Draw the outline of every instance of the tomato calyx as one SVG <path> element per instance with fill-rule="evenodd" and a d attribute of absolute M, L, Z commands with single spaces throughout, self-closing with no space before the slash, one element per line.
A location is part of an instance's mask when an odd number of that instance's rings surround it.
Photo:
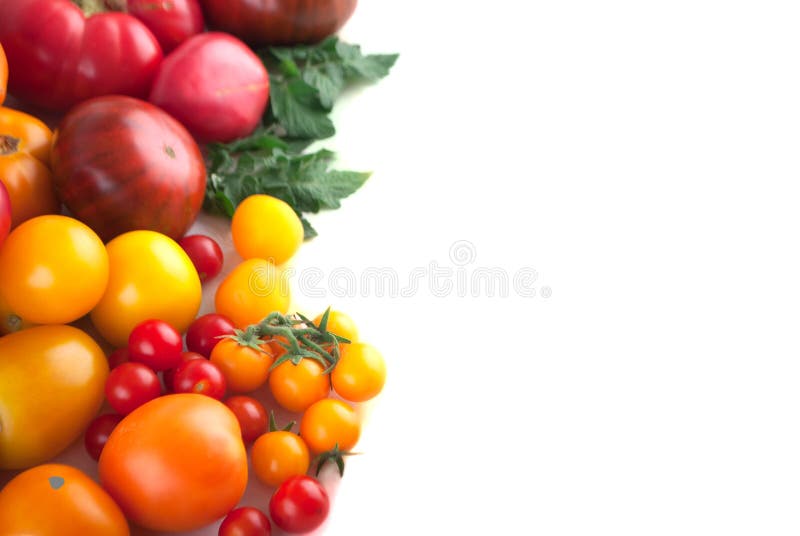
<path fill-rule="evenodd" d="M 345 451 L 340 450 L 338 443 L 333 447 L 334 448 L 318 455 L 313 461 L 317 466 L 315 473 L 315 476 L 319 476 L 321 470 L 325 464 L 332 461 L 336 464 L 340 477 L 343 477 L 345 466 L 344 457 L 349 456 L 359 455 L 360 453 Z"/>
<path fill-rule="evenodd" d="M 127 2 L 124 0 L 73 0 L 71 1 L 79 7 L 86 17 L 89 17 L 93 15 L 110 11 L 125 12 L 127 11 Z"/>
<path fill-rule="evenodd" d="M 278 427 L 273 411 L 270 411 L 269 418 L 269 425 L 268 432 L 274 432 L 279 431 L 290 432 L 295 425 L 297 421 L 290 421 L 288 424 L 281 428 Z"/>
<path fill-rule="evenodd" d="M 233 340 L 241 346 L 244 346 L 263 353 L 268 353 L 261 347 L 267 342 L 261 338 L 257 325 L 250 325 L 245 330 L 235 329 L 233 334 L 229 335 L 224 335 L 217 337 L 220 340 L 225 338 Z"/>
<path fill-rule="evenodd" d="M 21 139 L 8 135 L 4 135 L 0 134 L 0 156 L 6 156 L 17 153 Z"/>

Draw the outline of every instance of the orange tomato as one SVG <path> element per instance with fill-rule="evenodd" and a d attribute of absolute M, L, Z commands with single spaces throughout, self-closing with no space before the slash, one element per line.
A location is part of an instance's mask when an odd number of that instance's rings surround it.
<path fill-rule="evenodd" d="M 333 388 L 340 397 L 352 402 L 364 402 L 374 397 L 380 393 L 385 383 L 386 375 L 386 367 L 384 359 L 378 350 L 366 343 L 357 342 L 352 344 L 341 345 L 341 357 L 331 374 L 331 381 Z"/>
<path fill-rule="evenodd" d="M 251 455 L 253 470 L 259 480 L 269 486 L 277 487 L 284 481 L 293 476 L 306 474 L 310 464 L 310 456 L 308 448 L 302 438 L 296 434 L 288 431 L 277 430 L 265 433 L 258 438 L 253 445 Z"/>
<path fill-rule="evenodd" d="M 220 283 L 215 296 L 215 304 L 217 313 L 227 316 L 237 327 L 242 328 L 259 322 L 271 313 L 277 311 L 285 314 L 288 310 L 290 305 L 290 291 L 288 281 L 281 271 L 271 263 L 261 259 L 251 259 L 243 262 L 233 269 L 227 277 Z"/>
<path fill-rule="evenodd" d="M 23 319 L 17 314 L 12 309 L 6 302 L 0 293 L 0 336 L 5 335 L 26 329 L 35 325 Z"/>
<path fill-rule="evenodd" d="M 109 495 L 93 480 L 76 468 L 59 464 L 48 464 L 35 467 L 21 473 L 11 480 L 0 493 L 0 534 L 9 535 L 109 536 L 126 536 L 130 534 L 127 522 L 121 510 Z"/>
<path fill-rule="evenodd" d="M 357 341 L 359 336 L 358 329 L 351 317 L 344 313 L 336 310 L 331 310 L 328 317 L 327 327 L 327 331 L 348 339 L 352 342 Z M 319 326 L 324 314 L 319 314 L 314 320 L 315 325 Z"/>
<path fill-rule="evenodd" d="M 131 522 L 154 531 L 174 532 L 194 530 L 218 520 L 234 508 L 244 494 L 248 476 L 247 455 L 236 416 L 223 403 L 203 395 L 187 393 L 159 397 L 139 407 L 123 419 L 110 435 L 99 460 L 99 474 L 102 485 L 117 502 Z"/>
<path fill-rule="evenodd" d="M 216 365 L 225 377 L 228 389 L 235 393 L 244 393 L 256 390 L 266 382 L 273 362 L 273 357 L 269 346 L 265 343 L 259 347 L 264 351 L 257 350 L 249 346 L 243 345 L 233 339 L 224 338 L 214 347 L 210 356 L 210 361 Z"/>
<path fill-rule="evenodd" d="M 9 108 L 0 107 L 0 179 L 5 185 L 10 196 L 12 215 L 12 228 L 27 220 L 40 215 L 60 213 L 60 206 L 53 186 L 52 175 L 48 167 L 52 132 L 43 122 L 32 116 Z"/>
<path fill-rule="evenodd" d="M 328 398 L 317 402 L 308 408 L 301 419 L 300 428 L 300 435 L 304 440 L 312 453 L 319 454 L 331 450 L 337 445 L 342 452 L 350 451 L 356 444 L 360 436 L 360 421 L 354 409 L 346 403 L 339 400 Z"/>
<path fill-rule="evenodd" d="M 5 99 L 7 86 L 8 76 L 8 66 L 6 57 L 1 43 L 0 45 L 0 106 L 2 105 Z"/>
<path fill-rule="evenodd" d="M 315 360 L 303 358 L 297 366 L 290 361 L 285 361 L 271 371 L 268 382 L 271 393 L 277 402 L 286 409 L 292 412 L 303 412 L 314 403 L 325 398 L 329 395 L 331 387 L 329 375 L 323 373 L 325 368 Z"/>

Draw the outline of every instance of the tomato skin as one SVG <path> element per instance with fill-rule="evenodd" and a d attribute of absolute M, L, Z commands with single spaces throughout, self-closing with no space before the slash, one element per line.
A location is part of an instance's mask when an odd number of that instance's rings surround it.
<path fill-rule="evenodd" d="M 130 357 L 128 352 L 127 347 L 115 349 L 111 354 L 108 355 L 108 361 L 109 369 L 112 370 L 123 363 L 130 361 Z"/>
<path fill-rule="evenodd" d="M 269 346 L 265 344 L 261 345 L 262 351 L 243 345 L 232 339 L 222 339 L 214 348 L 211 354 L 210 361 L 219 367 L 225 377 L 228 387 L 233 393 L 245 393 L 253 391 L 262 386 L 267 380 L 273 360 Z"/>
<path fill-rule="evenodd" d="M 346 400 L 353 402 L 363 402 L 371 399 L 380 393 L 385 383 L 386 377 L 386 367 L 384 359 L 377 349 L 366 343 L 357 342 L 349 345 L 342 345 L 340 359 L 331 374 L 331 383 L 337 394 Z"/>
<path fill-rule="evenodd" d="M 252 397 L 241 395 L 231 397 L 224 401 L 225 405 L 235 414 L 240 425 L 242 433 L 242 438 L 245 443 L 250 443 L 259 437 L 267 431 L 268 419 L 266 411 L 263 405 L 257 400 Z"/>
<path fill-rule="evenodd" d="M 303 241 L 304 232 L 301 221 L 292 208 L 285 202 L 272 196 L 258 194 L 249 196 L 240 203 L 234 213 L 231 224 L 232 236 L 235 248 L 243 259 L 261 258 L 280 265 L 286 262 L 296 253 Z"/>
<path fill-rule="evenodd" d="M 77 439 L 97 413 L 103 403 L 103 390 L 108 371 L 105 355 L 95 341 L 82 331 L 70 326 L 53 325 L 35 327 L 0 338 L 0 420 L 3 424 L 0 434 L 0 470 L 27 468 L 51 459 Z"/>
<path fill-rule="evenodd" d="M 143 363 L 155 371 L 160 371 L 174 368 L 180 365 L 182 360 L 183 341 L 181 335 L 169 324 L 160 320 L 148 320 L 137 325 L 131 332 L 128 339 L 128 349 L 130 361 Z"/>
<path fill-rule="evenodd" d="M 306 533 L 318 528 L 328 516 L 330 505 L 327 493 L 320 483 L 313 478 L 304 475 L 293 477 L 285 481 L 275 492 L 270 499 L 269 506 L 270 515 L 275 525 L 289 533 Z"/>
<path fill-rule="evenodd" d="M 3 182 L 0 182 L 0 245 L 1 247 L 10 230 L 11 226 L 11 206 L 8 191 Z"/>
<path fill-rule="evenodd" d="M 339 400 L 329 398 L 317 402 L 307 409 L 300 422 L 300 434 L 313 454 L 319 454 L 331 450 L 337 445 L 342 452 L 350 451 L 355 446 L 360 436 L 360 422 L 356 413 L 351 406 Z"/>
<path fill-rule="evenodd" d="M 188 350 L 202 355 L 207 358 L 210 357 L 212 350 L 220 341 L 220 337 L 226 335 L 233 335 L 235 328 L 234 324 L 226 317 L 218 314 L 211 313 L 199 317 L 191 323 L 186 333 L 186 343 Z"/>
<path fill-rule="evenodd" d="M 126 0 L 127 12 L 141 21 L 151 31 L 158 41 L 164 53 L 167 54 L 188 38 L 203 31 L 205 25 L 201 9 L 197 0 L 170 0 L 170 2 L 153 2 L 153 0 Z"/>
<path fill-rule="evenodd" d="M 23 319 L 13 311 L 0 294 L 0 336 L 5 335 L 26 329 L 33 326 L 34 324 Z"/>
<path fill-rule="evenodd" d="M 218 286 L 215 296 L 216 312 L 228 317 L 238 328 L 246 328 L 248 325 L 258 323 L 271 313 L 277 311 L 284 314 L 288 311 L 291 301 L 288 279 L 274 264 L 262 259 L 249 259 L 236 266 Z"/>
<path fill-rule="evenodd" d="M 235 507 L 244 493 L 247 483 L 247 455 L 236 418 L 224 404 L 206 396 L 194 394 L 173 394 L 160 397 L 145 404 L 124 418 L 111 435 L 100 457 L 99 476 L 103 486 L 116 501 L 131 522 L 154 531 L 175 532 L 192 530 L 205 526 L 222 517 Z"/>
<path fill-rule="evenodd" d="M 218 243 L 208 236 L 202 235 L 190 235 L 181 238 L 178 242 L 192 261 L 199 275 L 201 282 L 205 282 L 213 278 L 221 272 L 224 261 L 223 253 Z"/>
<path fill-rule="evenodd" d="M 128 362 L 120 365 L 111 371 L 105 385 L 106 398 L 113 409 L 122 415 L 126 415 L 147 402 L 161 396 L 161 384 L 155 372 L 147 366 L 140 363 Z"/>
<path fill-rule="evenodd" d="M 271 536 L 271 525 L 266 515 L 258 509 L 251 507 L 241 507 L 234 510 L 228 514 L 220 526 L 218 533 L 219 536 Z"/>
<path fill-rule="evenodd" d="M 176 369 L 173 380 L 173 390 L 177 393 L 195 393 L 204 395 L 221 401 L 226 391 L 226 380 L 222 373 L 217 366 L 205 359 L 188 360 L 183 363 Z"/>
<path fill-rule="evenodd" d="M 308 448 L 302 438 L 296 434 L 288 431 L 277 430 L 263 434 L 254 443 L 251 452 L 251 459 L 254 472 L 259 480 L 268 486 L 277 487 L 291 477 L 306 474 L 310 464 L 310 456 Z"/>
<path fill-rule="evenodd" d="M 164 385 L 167 392 L 174 392 L 174 378 L 178 367 L 163 371 L 162 372 L 162 376 Z M 195 352 L 188 351 L 182 353 L 180 366 L 186 362 L 199 359 L 206 360 L 206 357 Z"/>
<path fill-rule="evenodd" d="M 289 411 L 299 413 L 304 411 L 317 401 L 327 398 L 331 389 L 330 376 L 324 373 L 324 367 L 316 361 L 309 359 L 302 359 L 298 365 L 294 365 L 291 361 L 285 361 L 271 371 L 268 382 L 270 390 L 277 403 Z"/>
<path fill-rule="evenodd" d="M 7 60 L 1 43 L 0 46 L 0 107 L 4 101 L 6 96 L 8 77 L 8 67 Z"/>
<path fill-rule="evenodd" d="M 84 445 L 88 454 L 95 460 L 99 460 L 100 455 L 111 433 L 116 426 L 122 419 L 123 415 L 109 413 L 98 416 L 90 423 L 84 434 Z"/>
<path fill-rule="evenodd" d="M 40 535 L 87 536 L 93 535 L 116 536 L 128 536 L 130 532 L 127 522 L 120 509 L 106 492 L 88 476 L 76 468 L 59 464 L 46 464 L 24 471 L 11 480 L 0 493 L 0 535 Z"/>

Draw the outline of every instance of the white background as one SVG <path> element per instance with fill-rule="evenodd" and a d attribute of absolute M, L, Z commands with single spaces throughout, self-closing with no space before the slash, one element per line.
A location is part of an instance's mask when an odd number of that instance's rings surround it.
<path fill-rule="evenodd" d="M 365 454 L 349 461 L 327 533 L 342 536 L 389 534 L 682 535 L 795 535 L 800 533 L 799 277 L 800 36 L 796 1 L 475 1 L 363 0 L 342 35 L 371 52 L 401 52 L 391 77 L 343 102 L 335 111 L 339 135 L 328 145 L 340 151 L 342 164 L 376 171 L 366 187 L 337 211 L 316 219 L 321 236 L 302 249 L 297 267 L 395 267 L 404 278 L 414 266 L 448 265 L 450 244 L 463 239 L 475 245 L 476 262 L 468 267 L 535 268 L 552 297 L 438 297 L 423 287 L 412 299 L 375 296 L 300 300 L 311 306 L 332 303 L 356 317 L 365 337 L 381 347 L 389 363 L 389 382 L 366 429 L 360 448 Z"/>

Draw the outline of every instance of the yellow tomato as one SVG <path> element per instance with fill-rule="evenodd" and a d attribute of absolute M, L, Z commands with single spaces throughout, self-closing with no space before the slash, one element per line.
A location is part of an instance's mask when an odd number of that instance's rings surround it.
<path fill-rule="evenodd" d="M 75 321 L 88 313 L 99 301 L 105 291 L 109 273 L 109 262 L 105 247 L 100 239 L 89 227 L 75 219 L 59 215 L 45 215 L 28 220 L 15 229 L 7 238 L 0 252 L 0 293 L 10 308 L 28 321 L 39 324 L 63 324 Z"/>
<path fill-rule="evenodd" d="M 243 259 L 261 258 L 279 265 L 289 260 L 296 252 L 302 243 L 304 235 L 303 226 L 300 219 L 292 208 L 282 200 L 271 196 L 258 194 L 248 197 L 239 204 L 232 218 L 231 229 L 234 246 Z"/>
<path fill-rule="evenodd" d="M 43 536 L 47 535 L 72 536 L 126 536 L 130 534 L 128 524 L 120 508 L 102 487 L 78 469 L 60 464 L 48 464 L 38 466 L 21 473 L 11 480 L 0 493 L 0 534 Z"/>
<path fill-rule="evenodd" d="M 11 309 L 11 308 L 0 295 L 0 336 L 5 335 L 26 329 L 33 326 L 33 324 L 23 319 Z"/>
<path fill-rule="evenodd" d="M 288 311 L 290 304 L 290 292 L 288 280 L 281 271 L 272 264 L 262 259 L 250 259 L 241 263 L 220 283 L 215 296 L 216 311 L 230 319 L 237 327 L 242 328 L 259 322 L 271 313 L 277 311 L 284 314 Z"/>
<path fill-rule="evenodd" d="M 352 342 L 357 341 L 359 334 L 356 324 L 350 316 L 340 311 L 331 310 L 328 317 L 327 327 L 327 331 L 348 339 Z M 314 323 L 319 326 L 324 314 L 320 314 L 314 319 Z"/>
<path fill-rule="evenodd" d="M 318 362 L 304 357 L 297 366 L 290 361 L 285 361 L 271 371 L 268 382 L 270 390 L 277 403 L 289 411 L 299 413 L 304 411 L 314 403 L 327 397 L 330 393 L 331 385 L 329 375 L 324 373 L 324 367 Z"/>
<path fill-rule="evenodd" d="M 189 257 L 175 241 L 157 232 L 140 230 L 122 234 L 107 244 L 110 266 L 110 275 L 107 290 L 91 314 L 92 321 L 102 336 L 114 346 L 121 347 L 126 345 L 130 333 L 135 326 L 148 319 L 159 319 L 168 323 L 181 333 L 185 331 L 195 317 L 201 304 L 202 292 L 200 279 Z"/>
<path fill-rule="evenodd" d="M 386 368 L 384 359 L 378 350 L 368 344 L 357 342 L 352 344 L 341 345 L 341 357 L 331 374 L 332 385 L 337 394 L 350 402 L 364 402 L 374 397 L 382 391 L 386 377 Z"/>
<path fill-rule="evenodd" d="M 50 460 L 73 442 L 81 434 L 96 415 L 103 401 L 105 380 L 108 374 L 108 366 L 104 353 L 94 340 L 82 331 L 70 326 L 51 325 L 35 327 L 0 338 L 0 448 L 0 470 L 26 468 Z"/>

